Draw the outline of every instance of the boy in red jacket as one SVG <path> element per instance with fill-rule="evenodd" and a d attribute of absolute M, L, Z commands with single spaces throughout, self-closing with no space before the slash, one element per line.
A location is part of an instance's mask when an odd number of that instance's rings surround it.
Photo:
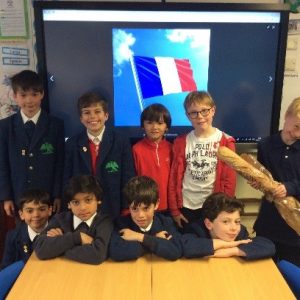
<path fill-rule="evenodd" d="M 171 162 L 172 144 L 164 138 L 165 133 L 167 132 L 171 125 L 171 117 L 169 112 L 166 107 L 160 104 L 153 104 L 144 109 L 141 115 L 141 126 L 145 131 L 145 138 L 136 143 L 133 147 L 133 152 L 136 171 L 137 175 L 150 177 L 155 180 L 159 187 L 159 202 L 158 211 L 163 212 L 168 210 L 168 204 L 167 200 L 168 196 L 167 192 Z"/>

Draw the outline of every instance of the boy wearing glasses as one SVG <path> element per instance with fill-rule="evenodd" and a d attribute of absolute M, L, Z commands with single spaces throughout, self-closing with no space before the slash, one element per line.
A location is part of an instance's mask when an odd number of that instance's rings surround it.
<path fill-rule="evenodd" d="M 39 259 L 51 259 L 60 256 L 83 263 L 92 264 L 101 264 L 107 257 L 108 246 L 113 226 L 112 222 L 108 215 L 98 212 L 98 207 L 101 203 L 103 191 L 96 178 L 91 175 L 80 175 L 71 178 L 65 188 L 64 193 L 65 200 L 68 202 L 68 206 L 71 211 L 58 214 L 50 221 L 49 225 L 41 235 L 37 239 L 34 245 L 35 252 Z"/>
<path fill-rule="evenodd" d="M 185 225 L 194 221 L 200 218 L 202 205 L 205 199 L 213 192 L 222 192 L 232 197 L 235 193 L 236 179 L 236 173 L 224 163 L 218 160 L 216 154 L 218 150 L 219 146 L 225 146 L 235 151 L 235 143 L 234 139 L 218 129 L 212 126 L 213 118 L 215 114 L 216 108 L 214 101 L 208 92 L 202 91 L 194 91 L 187 95 L 184 102 L 184 107 L 188 118 L 194 128 L 190 133 L 176 138 L 173 147 L 173 159 L 170 173 L 169 186 L 169 209 L 177 225 L 185 232 Z"/>

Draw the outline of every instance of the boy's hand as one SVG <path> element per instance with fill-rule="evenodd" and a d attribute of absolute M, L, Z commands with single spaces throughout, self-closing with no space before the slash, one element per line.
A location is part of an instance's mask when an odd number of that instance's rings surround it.
<path fill-rule="evenodd" d="M 156 237 L 165 239 L 170 240 L 172 238 L 172 234 L 171 236 L 167 231 L 162 231 L 157 233 L 156 233 L 155 237 L 156 235 Z"/>
<path fill-rule="evenodd" d="M 119 232 L 121 236 L 124 240 L 130 241 L 134 241 L 143 242 L 144 236 L 144 234 L 136 232 L 130 229 L 126 228 L 119 231 Z"/>
<path fill-rule="evenodd" d="M 181 222 L 189 223 L 187 219 L 181 214 L 177 216 L 173 216 L 173 218 L 177 225 L 181 228 L 183 228 L 183 223 Z"/>
<path fill-rule="evenodd" d="M 54 212 L 52 213 L 59 213 L 61 208 L 61 199 L 57 198 L 54 198 L 52 211 Z"/>
<path fill-rule="evenodd" d="M 15 209 L 14 204 L 12 200 L 5 200 L 4 203 L 4 209 L 7 215 L 8 216 L 13 217 L 15 214 Z"/>
<path fill-rule="evenodd" d="M 230 242 L 219 239 L 213 239 L 213 247 L 215 251 L 222 249 L 225 249 L 237 247 L 242 244 L 247 244 L 253 241 L 250 239 L 241 240 L 235 241 L 230 241 Z"/>
<path fill-rule="evenodd" d="M 210 256 L 212 257 L 216 257 L 223 258 L 235 256 L 246 256 L 245 252 L 241 250 L 237 247 L 233 247 L 231 248 L 219 249 L 214 252 L 214 255 Z"/>
<path fill-rule="evenodd" d="M 286 188 L 284 184 L 280 184 L 272 191 L 272 195 L 275 199 L 278 198 L 283 198 L 287 196 L 287 192 Z"/>
<path fill-rule="evenodd" d="M 58 236 L 63 235 L 63 232 L 61 228 L 53 228 L 48 231 L 47 232 L 47 236 L 50 237 L 54 237 Z"/>
<path fill-rule="evenodd" d="M 92 243 L 94 239 L 92 237 L 85 233 L 81 232 L 80 231 L 81 241 L 82 245 L 87 244 L 92 244 Z"/>

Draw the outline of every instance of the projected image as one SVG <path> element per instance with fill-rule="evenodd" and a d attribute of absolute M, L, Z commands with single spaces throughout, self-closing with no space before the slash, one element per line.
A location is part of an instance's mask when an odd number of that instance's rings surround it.
<path fill-rule="evenodd" d="M 189 122 L 185 115 L 183 104 L 184 99 L 188 92 L 195 90 L 207 90 L 208 78 L 210 43 L 210 30 L 206 29 L 128 29 L 114 28 L 112 31 L 113 39 L 113 69 L 115 126 L 139 126 L 140 122 L 140 113 L 147 106 L 154 103 L 160 103 L 166 106 L 169 110 L 172 116 L 172 123 L 177 126 L 182 126 L 189 125 Z"/>

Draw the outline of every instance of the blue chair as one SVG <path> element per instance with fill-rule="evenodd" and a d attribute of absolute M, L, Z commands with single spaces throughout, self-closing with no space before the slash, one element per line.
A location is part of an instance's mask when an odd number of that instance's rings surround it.
<path fill-rule="evenodd" d="M 17 261 L 0 271 L 0 300 L 4 299 L 7 294 L 21 272 L 24 266 L 24 262 L 22 261 Z"/>
<path fill-rule="evenodd" d="M 297 266 L 287 261 L 283 260 L 281 260 L 277 265 L 283 276 L 296 297 L 298 298 L 296 299 L 300 299 L 300 268 Z"/>

